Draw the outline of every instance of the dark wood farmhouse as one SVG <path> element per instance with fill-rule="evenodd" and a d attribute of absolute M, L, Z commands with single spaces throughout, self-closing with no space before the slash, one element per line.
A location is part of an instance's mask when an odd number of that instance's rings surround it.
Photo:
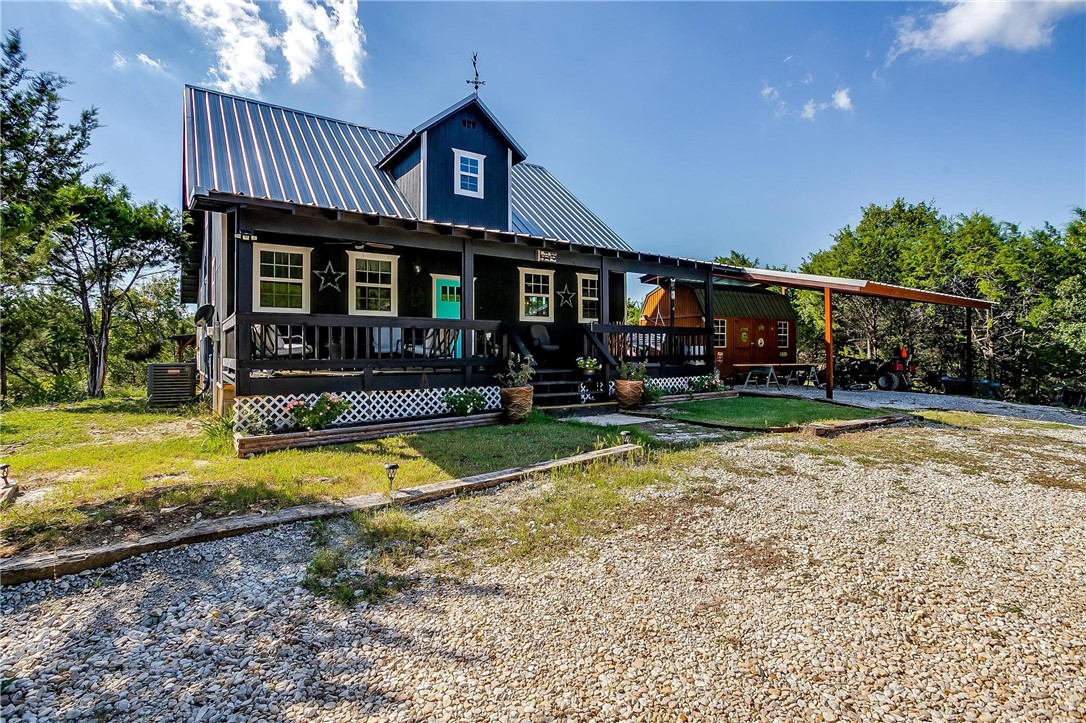
<path fill-rule="evenodd" d="M 740 271 L 711 263 L 635 252 L 542 166 L 526 163 L 526 152 L 478 97 L 470 95 L 404 136 L 191 86 L 185 88 L 183 184 L 187 209 L 194 217 L 194 243 L 182 273 L 183 301 L 202 306 L 199 370 L 221 411 L 236 399 L 238 410 L 274 426 L 284 399 L 325 391 L 349 392 L 359 421 L 443 412 L 442 388 L 479 387 L 497 404 L 494 376 L 513 354 L 532 354 L 540 369 L 537 403 L 581 401 L 607 396 L 609 379 L 621 358 L 648 360 L 664 386 L 711 370 L 710 327 L 664 327 L 654 331 L 654 344 L 642 344 L 643 329 L 625 324 L 626 273 L 682 277 L 709 290 L 714 274 Z M 574 371 L 576 358 L 587 354 L 603 361 L 602 379 L 587 385 Z"/>
<path fill-rule="evenodd" d="M 736 376 L 733 364 L 755 364 L 794 363 L 796 359 L 796 313 L 785 295 L 766 289 L 718 279 L 714 286 L 712 308 L 712 334 L 713 364 L 722 377 Z M 661 284 L 646 295 L 640 321 L 643 326 L 664 326 L 705 328 L 706 322 L 704 286 L 683 281 L 661 280 L 654 277 L 644 277 L 642 282 Z"/>

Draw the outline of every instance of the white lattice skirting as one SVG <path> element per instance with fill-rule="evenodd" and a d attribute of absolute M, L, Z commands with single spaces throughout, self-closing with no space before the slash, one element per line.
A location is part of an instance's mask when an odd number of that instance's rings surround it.
<path fill-rule="evenodd" d="M 662 390 L 662 391 L 672 393 L 681 393 L 689 391 L 689 385 L 692 380 L 705 378 L 702 376 L 688 376 L 686 377 L 650 378 L 646 380 L 646 386 Z"/>
<path fill-rule="evenodd" d="M 469 388 L 429 388 L 422 389 L 343 392 L 337 394 L 351 402 L 351 406 L 333 424 L 342 426 L 393 419 L 433 416 L 452 412 L 444 401 L 444 396 L 451 392 L 467 391 Z M 244 434 L 265 431 L 279 431 L 295 426 L 285 410 L 288 402 L 299 399 L 312 403 L 320 394 L 250 396 L 236 397 L 234 405 L 234 418 L 235 430 Z M 481 393 L 486 401 L 484 411 L 500 410 L 500 395 L 498 386 L 470 388 Z"/>

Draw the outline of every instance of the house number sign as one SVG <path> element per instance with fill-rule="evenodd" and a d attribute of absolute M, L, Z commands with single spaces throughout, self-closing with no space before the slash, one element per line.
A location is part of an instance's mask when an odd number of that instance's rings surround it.
<path fill-rule="evenodd" d="M 549 262 L 554 263 L 558 262 L 558 251 L 553 251 L 541 249 L 536 249 L 536 260 L 542 262 Z"/>

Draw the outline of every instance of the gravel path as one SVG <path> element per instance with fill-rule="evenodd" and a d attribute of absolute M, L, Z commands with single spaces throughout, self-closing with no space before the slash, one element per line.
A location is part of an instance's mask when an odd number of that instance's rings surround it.
<path fill-rule="evenodd" d="M 851 391 L 835 389 L 833 400 L 870 408 L 891 408 L 905 410 L 931 409 L 965 411 L 1004 416 L 1036 421 L 1051 422 L 1086 427 L 1086 414 L 1063 407 L 1023 404 L 959 396 L 898 391 L 894 392 L 874 390 L 862 391 Z M 825 399 L 825 390 L 809 386 L 783 386 L 780 393 L 819 399 Z M 776 394 L 776 388 L 767 392 L 760 388 L 757 393 Z"/>
<path fill-rule="evenodd" d="M 823 720 L 1082 720 L 1086 712 L 1086 496 L 1080 474 L 1086 465 L 1086 429 L 965 431 L 913 426 L 838 438 L 758 437 L 706 448 L 678 474 L 684 484 L 642 492 L 645 504 L 637 525 L 583 545 L 579 552 L 544 564 L 486 566 L 458 583 L 431 579 L 381 605 L 342 609 L 297 587 L 310 553 L 307 526 L 299 525 L 149 555 L 99 571 L 2 590 L 4 632 L 0 642 L 0 668 L 11 682 L 0 701 L 5 721 L 56 720 L 270 721 Z M 856 462 L 846 451 L 878 440 L 901 452 L 900 459 Z M 529 482 L 485 495 L 486 504 L 500 508 L 531 492 Z M 974 462 L 987 444 L 984 434 L 1000 434 L 1002 453 L 989 468 Z M 1048 483 L 1030 483 L 1022 449 L 1036 455 Z M 457 514 L 456 502 L 415 513 L 423 515 Z"/>

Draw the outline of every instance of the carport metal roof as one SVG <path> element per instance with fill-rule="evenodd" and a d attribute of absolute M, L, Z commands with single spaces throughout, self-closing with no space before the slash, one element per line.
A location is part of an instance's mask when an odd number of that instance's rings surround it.
<path fill-rule="evenodd" d="M 760 283 L 791 288 L 837 292 L 847 294 L 954 306 L 978 309 L 990 310 L 993 304 L 991 301 L 936 292 L 866 280 L 749 268 L 743 268 L 741 278 Z"/>

